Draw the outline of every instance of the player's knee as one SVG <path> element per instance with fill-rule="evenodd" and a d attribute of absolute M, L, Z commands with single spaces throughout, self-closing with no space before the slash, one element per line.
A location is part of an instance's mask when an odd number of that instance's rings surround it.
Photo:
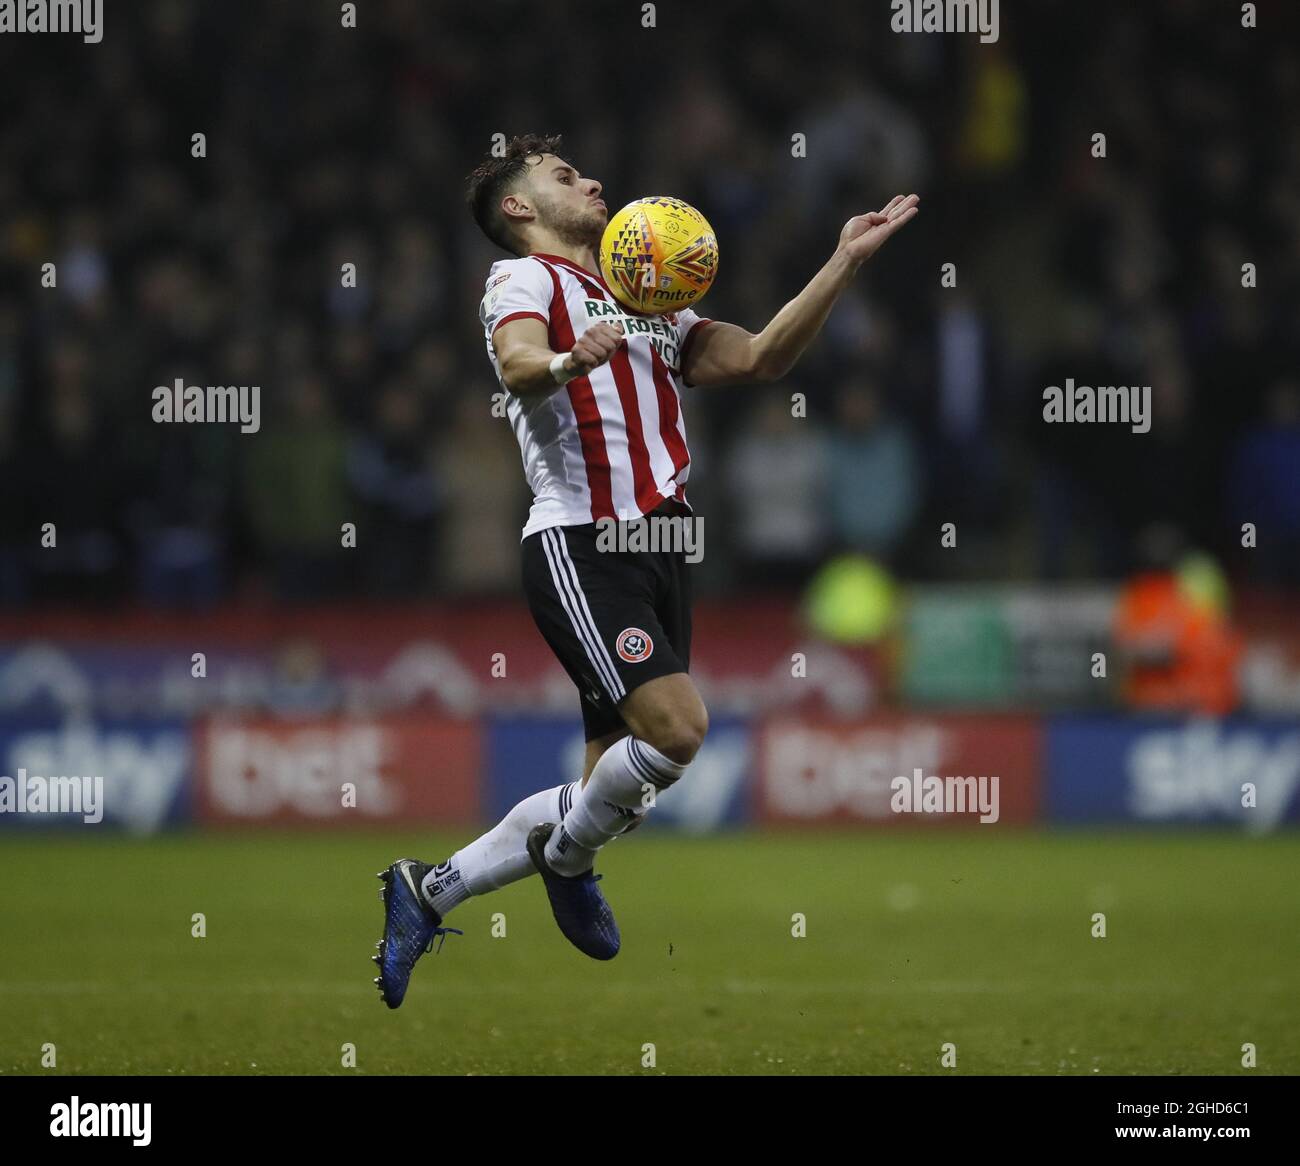
<path fill-rule="evenodd" d="M 689 764 L 698 752 L 708 731 L 708 715 L 702 704 L 698 708 L 676 714 L 667 720 L 660 732 L 656 734 L 660 740 L 649 742 L 661 753 L 670 760 L 681 765 Z"/>

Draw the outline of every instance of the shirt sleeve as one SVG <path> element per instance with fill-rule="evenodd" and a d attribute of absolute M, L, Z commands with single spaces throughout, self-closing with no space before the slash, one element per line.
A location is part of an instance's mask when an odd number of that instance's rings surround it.
<path fill-rule="evenodd" d="M 484 295 L 480 307 L 480 317 L 489 340 L 500 325 L 522 318 L 533 318 L 549 325 L 550 302 L 553 290 L 551 279 L 545 268 L 537 261 L 526 259 L 500 261 L 493 265 L 486 282 Z"/>
<path fill-rule="evenodd" d="M 682 371 L 683 384 L 687 387 L 693 387 L 685 377 L 685 360 L 692 338 L 704 327 L 714 322 L 711 318 L 706 318 L 701 316 L 691 308 L 680 309 L 676 314 L 678 322 L 679 360 L 679 366 Z"/>

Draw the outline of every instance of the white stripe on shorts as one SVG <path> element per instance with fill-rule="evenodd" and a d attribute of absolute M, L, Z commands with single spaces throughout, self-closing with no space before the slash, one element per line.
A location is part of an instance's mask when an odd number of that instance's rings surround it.
<path fill-rule="evenodd" d="M 539 533 L 555 587 L 576 634 L 597 674 L 611 699 L 616 703 L 627 694 L 609 655 L 602 642 L 578 580 L 576 569 L 569 556 L 560 528 L 548 528 Z"/>

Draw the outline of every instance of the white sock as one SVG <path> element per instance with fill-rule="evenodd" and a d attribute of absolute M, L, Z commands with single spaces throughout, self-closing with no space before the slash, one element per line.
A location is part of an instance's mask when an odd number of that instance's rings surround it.
<path fill-rule="evenodd" d="M 672 761 L 644 742 L 629 735 L 619 740 L 602 754 L 586 784 L 554 831 L 545 849 L 546 862 L 559 874 L 576 875 L 592 867 L 597 850 L 624 831 L 651 803 L 650 795 L 667 789 L 681 777 L 687 767 Z"/>
<path fill-rule="evenodd" d="M 527 835 L 539 823 L 560 820 L 580 789 L 580 782 L 573 782 L 531 795 L 513 807 L 497 826 L 463 848 L 428 873 L 421 886 L 427 901 L 442 917 L 469 897 L 498 889 L 535 873 L 536 869 L 526 850 Z"/>

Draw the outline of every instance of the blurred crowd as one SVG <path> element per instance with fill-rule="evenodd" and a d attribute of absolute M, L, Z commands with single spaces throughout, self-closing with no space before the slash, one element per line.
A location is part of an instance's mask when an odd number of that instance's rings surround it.
<path fill-rule="evenodd" d="M 52 600 L 201 604 L 225 598 L 515 594 L 518 535 L 528 504 L 514 436 L 490 408 L 494 384 L 476 311 L 496 249 L 480 236 L 463 204 L 463 180 L 499 133 L 562 132 L 574 165 L 602 182 L 611 208 L 645 194 L 674 193 L 704 210 L 721 239 L 720 277 L 700 311 L 757 330 L 817 271 L 848 217 L 915 189 L 923 214 L 864 269 L 804 361 L 780 385 L 695 391 L 685 404 L 694 463 L 688 496 L 706 519 L 702 590 L 800 586 L 834 552 L 862 551 L 909 579 L 1117 579 L 1139 567 L 1153 528 L 1220 558 L 1239 579 L 1300 585 L 1300 40 L 1295 12 L 1266 6 L 1269 30 L 1243 31 L 1237 5 L 1177 0 L 1140 4 L 1002 3 L 1000 38 L 890 33 L 886 3 L 657 5 L 658 28 L 642 28 L 642 6 L 577 5 L 368 3 L 355 30 L 340 27 L 337 5 L 169 2 L 110 7 L 101 45 L 60 37 L 6 37 L 0 67 L 0 603 Z M 1152 385 L 1151 429 L 1043 422 L 1042 390 L 1071 378 L 1086 385 Z M 189 385 L 261 385 L 262 427 L 154 424 L 151 391 L 180 377 Z M 341 548 L 340 522 L 356 522 L 356 549 Z M 957 548 L 940 546 L 939 525 L 956 523 Z M 1257 546 L 1242 548 L 1241 523 L 1257 524 Z M 43 263 L 56 264 L 57 286 L 41 286 Z M 341 286 L 342 264 L 356 264 L 356 287 Z"/>

